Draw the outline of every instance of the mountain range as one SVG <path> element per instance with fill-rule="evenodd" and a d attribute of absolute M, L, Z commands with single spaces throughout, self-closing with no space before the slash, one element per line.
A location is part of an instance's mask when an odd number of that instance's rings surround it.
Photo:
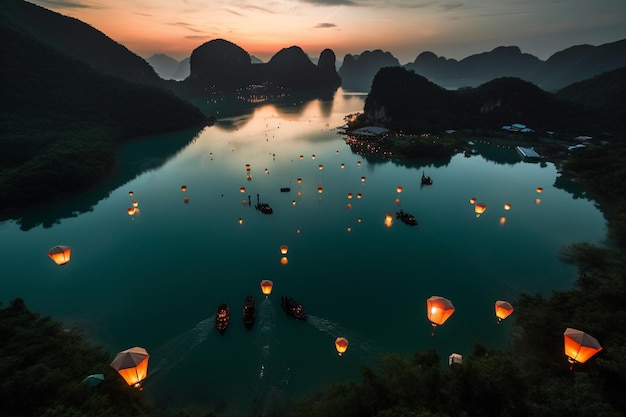
<path fill-rule="evenodd" d="M 472 55 L 458 61 L 438 56 L 432 52 L 421 52 L 414 61 L 403 65 L 390 53 L 380 50 L 366 51 L 359 55 L 346 55 L 338 72 L 342 80 L 342 87 L 347 89 L 368 91 L 375 74 L 380 68 L 392 66 L 401 66 L 425 77 L 434 83 L 449 89 L 468 87 L 475 87 L 499 77 L 516 77 L 533 83 L 547 91 L 555 91 L 575 82 L 590 78 L 603 72 L 626 66 L 626 39 L 597 46 L 585 45 L 573 46 L 554 54 L 544 61 L 531 54 L 523 53 L 517 46 L 500 46 L 491 51 Z"/>

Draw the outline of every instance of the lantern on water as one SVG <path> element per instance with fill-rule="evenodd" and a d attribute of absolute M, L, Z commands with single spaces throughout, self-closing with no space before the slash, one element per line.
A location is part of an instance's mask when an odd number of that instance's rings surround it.
<path fill-rule="evenodd" d="M 403 191 L 403 187 L 399 186 L 396 188 L 397 193 L 401 193 Z"/>
<path fill-rule="evenodd" d="M 246 192 L 246 188 L 244 187 L 240 187 L 240 191 L 241 193 L 245 193 Z"/>
<path fill-rule="evenodd" d="M 570 364 L 570 371 L 575 362 L 583 363 L 597 353 L 602 350 L 602 347 L 596 339 L 582 331 L 571 328 L 567 328 L 564 333 L 564 350 Z"/>
<path fill-rule="evenodd" d="M 345 168 L 345 164 L 343 163 L 342 162 L 340 166 L 342 170 L 343 169 Z"/>
<path fill-rule="evenodd" d="M 475 210 L 476 217 L 480 217 L 481 214 L 483 214 L 487 207 L 486 205 L 482 204 L 476 204 L 475 207 L 474 212 Z"/>
<path fill-rule="evenodd" d="M 300 155 L 299 158 L 301 161 L 303 159 L 303 155 Z"/>
<path fill-rule="evenodd" d="M 335 341 L 335 346 L 339 356 L 341 356 L 347 350 L 349 343 L 347 339 L 343 337 L 338 337 Z"/>
<path fill-rule="evenodd" d="M 288 258 L 286 256 L 282 256 L 284 257 L 281 257 L 281 261 L 280 261 L 282 265 L 287 265 L 288 263 Z"/>
<path fill-rule="evenodd" d="M 134 196 L 134 192 L 133 191 L 129 191 L 129 196 L 132 196 L 130 197 Z"/>
<path fill-rule="evenodd" d="M 187 197 L 184 198 L 184 202 L 185 204 L 189 203 L 189 198 Z"/>
<path fill-rule="evenodd" d="M 182 192 L 186 192 L 187 191 L 187 187 L 188 186 L 185 185 L 181 186 L 181 190 Z"/>
<path fill-rule="evenodd" d="M 501 300 L 499 300 L 495 302 L 495 312 L 497 319 L 497 324 L 500 324 L 500 322 L 508 317 L 514 310 L 512 306 L 509 302 Z"/>
<path fill-rule="evenodd" d="M 240 225 L 243 224 L 243 220 L 244 219 L 240 218 L 239 217 L 238 222 Z"/>
<path fill-rule="evenodd" d="M 396 204 L 400 204 L 401 200 L 398 198 L 396 198 L 395 201 Z"/>
<path fill-rule="evenodd" d="M 347 209 L 351 209 L 352 208 L 352 204 L 350 203 L 349 202 L 346 206 Z"/>
<path fill-rule="evenodd" d="M 500 224 L 503 225 L 505 224 L 507 220 L 506 217 L 502 216 L 499 221 Z"/>
<path fill-rule="evenodd" d="M 361 178 L 361 182 L 365 182 L 365 178 L 366 179 L 363 175 Z"/>
<path fill-rule="evenodd" d="M 301 178 L 297 178 L 297 183 L 300 184 L 302 183 L 302 179 Z"/>
<path fill-rule="evenodd" d="M 537 198 L 535 200 L 535 204 L 537 204 L 537 205 L 541 203 L 541 199 Z"/>
<path fill-rule="evenodd" d="M 58 265 L 64 265 L 70 261 L 71 249 L 72 248 L 68 246 L 58 245 L 53 247 L 47 252 L 49 257 Z"/>
<path fill-rule="evenodd" d="M 537 187 L 536 190 L 537 193 L 542 193 L 543 189 L 542 187 Z"/>
<path fill-rule="evenodd" d="M 149 355 L 145 349 L 140 347 L 135 347 L 119 352 L 109 366 L 113 367 L 119 373 L 128 384 L 137 388 L 140 388 L 141 383 L 147 376 Z"/>
<path fill-rule="evenodd" d="M 135 200 L 132 201 L 132 206 L 134 207 L 138 207 L 138 202 Z"/>
<path fill-rule="evenodd" d="M 288 250 L 288 246 L 284 245 L 282 245 L 281 247 L 280 245 L 280 250 L 281 254 L 285 255 L 286 253 L 287 255 Z"/>
<path fill-rule="evenodd" d="M 362 198 L 362 194 L 360 193 L 357 194 L 357 199 L 361 199 Z"/>
<path fill-rule="evenodd" d="M 323 192 L 323 188 L 322 187 L 318 187 L 317 191 L 321 194 Z"/>
<path fill-rule="evenodd" d="M 504 209 L 508 211 L 509 210 L 511 209 L 511 204 L 507 203 L 504 204 Z"/>
<path fill-rule="evenodd" d="M 133 207 L 129 207 L 128 209 L 127 207 L 127 214 L 131 216 L 132 216 L 137 213 L 137 208 Z"/>
<path fill-rule="evenodd" d="M 348 193 L 347 196 L 348 199 L 352 199 L 353 198 L 353 194 L 352 193 Z"/>
<path fill-rule="evenodd" d="M 393 216 L 390 214 L 386 214 L 384 223 L 387 227 L 391 227 L 393 222 Z"/>
<path fill-rule="evenodd" d="M 361 161 L 357 161 L 357 166 L 361 166 Z"/>
<path fill-rule="evenodd" d="M 475 204 L 476 200 L 476 198 L 473 198 L 473 197 L 469 199 L 470 204 Z"/>
<path fill-rule="evenodd" d="M 432 325 L 433 329 L 433 336 L 435 327 L 439 325 L 443 325 L 450 316 L 454 313 L 455 309 L 451 302 L 447 299 L 443 297 L 437 296 L 432 296 L 427 299 L 427 316 Z"/>
<path fill-rule="evenodd" d="M 312 160 L 313 160 L 317 157 L 316 156 L 314 153 L 312 156 Z"/>
<path fill-rule="evenodd" d="M 270 280 L 262 280 L 260 284 L 261 290 L 264 295 L 268 296 L 271 294 L 273 286 L 273 282 Z"/>
<path fill-rule="evenodd" d="M 318 167 L 319 170 L 323 170 L 323 166 L 321 163 Z"/>
<path fill-rule="evenodd" d="M 296 205 L 296 201 L 294 200 L 292 200 L 292 206 L 295 206 Z"/>

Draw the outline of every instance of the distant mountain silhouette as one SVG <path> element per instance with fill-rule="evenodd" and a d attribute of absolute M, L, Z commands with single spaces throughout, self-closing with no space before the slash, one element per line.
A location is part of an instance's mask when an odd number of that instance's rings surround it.
<path fill-rule="evenodd" d="M 166 80 L 173 79 L 175 73 L 179 67 L 180 63 L 175 59 L 165 54 L 155 54 L 145 59 L 153 68 L 160 77 Z"/>
<path fill-rule="evenodd" d="M 22 0 L 1 0 L 0 5 L 0 20 L 2 24 L 20 33 L 25 34 L 53 48 L 66 55 L 86 63 L 93 68 L 103 73 L 145 85 L 160 86 L 165 85 L 163 81 L 146 61 L 93 27 L 77 19 L 65 16 Z"/>
<path fill-rule="evenodd" d="M 189 94 L 206 94 L 207 89 L 222 91 L 230 91 L 247 88 L 251 85 L 272 85 L 276 88 L 285 88 L 298 91 L 311 90 L 334 90 L 339 87 L 341 82 L 333 66 L 328 64 L 329 60 L 334 62 L 334 53 L 330 50 L 323 51 L 321 55 L 321 66 L 316 66 L 302 50 L 296 46 L 283 49 L 273 56 L 268 63 L 257 63 L 253 64 L 250 56 L 244 49 L 233 43 L 223 39 L 215 39 L 201 45 L 192 52 L 190 63 L 190 75 L 183 83 L 185 91 Z"/>
<path fill-rule="evenodd" d="M 387 67 L 381 69 L 376 75 L 365 103 L 364 112 L 369 123 L 380 125 L 399 131 L 420 132 L 430 132 L 448 129 L 485 129 L 498 130 L 504 125 L 515 123 L 522 123 L 538 130 L 566 130 L 586 123 L 581 116 L 583 110 L 579 106 L 558 99 L 554 94 L 546 92 L 530 82 L 511 77 L 498 78 L 475 88 L 470 88 L 453 91 L 444 89 L 420 75 L 401 67 Z"/>
<path fill-rule="evenodd" d="M 545 62 L 532 55 L 523 52 L 516 46 L 501 46 L 490 51 L 469 56 L 459 61 L 438 56 L 428 51 L 420 53 L 414 61 L 403 66 L 439 85 L 449 89 L 465 87 L 476 87 L 496 78 L 505 77 L 517 77 L 533 83 L 547 91 L 555 91 L 568 85 L 626 65 L 626 39 L 598 46 L 583 45 L 572 47 L 554 54 Z M 401 66 L 391 54 L 380 51 L 366 52 L 362 55 L 368 59 L 357 58 L 347 54 L 339 71 L 344 88 L 368 91 L 374 76 L 380 68 L 390 66 Z"/>
<path fill-rule="evenodd" d="M 339 69 L 338 73 L 342 81 L 342 87 L 346 89 L 367 91 L 371 86 L 372 80 L 381 67 L 400 66 L 399 61 L 390 53 L 378 49 L 373 51 L 365 51 L 359 55 L 354 55 L 348 54 L 343 58 L 343 63 Z"/>
<path fill-rule="evenodd" d="M 189 76 L 190 74 L 190 57 L 186 57 L 181 61 L 180 62 L 177 68 L 172 77 L 172 79 L 177 80 L 183 80 Z"/>

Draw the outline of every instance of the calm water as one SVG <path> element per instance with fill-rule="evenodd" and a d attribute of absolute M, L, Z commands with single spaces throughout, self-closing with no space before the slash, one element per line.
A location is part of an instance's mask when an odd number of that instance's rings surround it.
<path fill-rule="evenodd" d="M 84 330 L 87 335 L 113 353 L 134 346 L 144 346 L 151 355 L 145 394 L 167 405 L 213 407 L 223 415 L 244 415 L 252 411 L 281 409 L 294 397 L 329 382 L 359 378 L 360 367 L 386 352 L 410 353 L 435 347 L 444 359 L 452 352 L 469 353 L 476 341 L 506 349 L 511 321 L 496 326 L 493 305 L 498 298 L 512 301 L 522 292 L 545 293 L 572 285 L 576 269 L 558 260 L 559 249 L 578 241 L 602 244 L 607 233 L 604 216 L 577 185 L 562 179 L 553 164 L 522 163 L 512 147 L 497 147 L 476 141 L 477 157 L 454 156 L 450 161 L 411 163 L 368 159 L 353 153 L 335 128 L 343 124 L 344 115 L 362 110 L 364 96 L 340 92 L 331 100 L 261 106 L 243 116 L 229 118 L 199 132 L 187 132 L 133 142 L 124 150 L 123 172 L 98 189 L 37 210 L 20 219 L 0 222 L 0 298 L 4 303 L 21 296 L 32 309 Z M 424 303 L 431 294 L 447 297 L 457 307 L 454 315 L 432 335 Z M 282 294 L 296 298 L 310 314 L 307 323 L 288 319 L 279 306 Z M 246 294 L 255 294 L 260 311 L 253 330 L 245 330 L 240 315 Z M 224 300 L 231 306 L 231 324 L 223 337 L 214 328 L 215 307 Z M 72 246 L 72 262 L 60 268 L 47 257 L 46 250 L 57 244 Z M 401 209 L 415 215 L 420 225 L 412 228 L 396 220 L 387 228 L 384 217 Z M 247 204 L 249 194 L 254 206 L 257 194 L 275 210 L 266 216 Z M 346 355 L 338 357 L 333 342 L 340 335 L 351 341 Z M 258 285 L 263 278 L 274 281 L 274 292 L 265 300 Z M 477 219 L 469 197 L 487 205 L 487 211 Z M 281 264 L 280 245 L 289 245 L 288 264 Z M 434 179 L 433 186 L 420 186 L 422 170 Z M 126 212 L 135 198 L 141 212 L 131 217 Z M 250 164 L 251 181 L 246 179 L 246 164 Z M 280 187 L 291 187 L 291 193 L 280 193 Z"/>

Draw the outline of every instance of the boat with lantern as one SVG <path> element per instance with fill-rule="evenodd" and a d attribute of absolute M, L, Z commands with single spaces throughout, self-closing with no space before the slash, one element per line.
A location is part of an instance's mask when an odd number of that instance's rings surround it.
<path fill-rule="evenodd" d="M 271 214 L 273 213 L 273 209 L 268 205 L 270 204 L 260 202 L 260 198 L 258 193 L 257 195 L 257 203 L 255 206 L 256 210 L 258 210 L 265 214 Z"/>
<path fill-rule="evenodd" d="M 251 328 L 255 322 L 256 316 L 256 303 L 254 297 L 248 294 L 245 299 L 243 310 L 243 320 L 244 324 L 247 328 Z"/>
<path fill-rule="evenodd" d="M 286 297 L 281 297 L 281 305 L 284 311 L 289 315 L 299 320 L 306 320 L 306 312 L 298 302 L 292 298 Z"/>
<path fill-rule="evenodd" d="M 432 185 L 433 182 L 431 177 L 429 176 L 425 176 L 425 175 L 424 171 L 421 178 L 421 184 L 424 185 Z"/>
<path fill-rule="evenodd" d="M 396 218 L 400 219 L 403 222 L 411 226 L 415 226 L 418 224 L 417 221 L 413 215 L 405 212 L 403 212 L 403 210 L 398 211 L 400 212 L 396 212 Z"/>
<path fill-rule="evenodd" d="M 218 306 L 216 316 L 215 322 L 217 330 L 223 335 L 229 324 L 230 315 L 229 310 L 227 303 L 223 303 Z"/>

